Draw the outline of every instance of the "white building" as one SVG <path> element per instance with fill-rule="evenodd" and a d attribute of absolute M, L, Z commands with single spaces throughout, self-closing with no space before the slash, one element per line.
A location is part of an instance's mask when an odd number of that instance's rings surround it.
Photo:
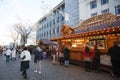
<path fill-rule="evenodd" d="M 65 13 L 69 14 L 69 21 L 66 22 L 67 24 L 74 28 L 75 27 L 79 25 L 80 23 L 81 22 L 91 17 L 102 14 L 107 13 L 111 13 L 117 15 L 119 15 L 120 13 L 120 0 L 65 0 Z"/>
<path fill-rule="evenodd" d="M 41 18 L 38 22 L 38 28 L 36 34 L 36 41 L 40 40 L 41 39 L 47 39 L 55 37 L 60 35 L 61 31 L 60 31 L 62 26 L 64 23 L 65 16 L 64 15 L 64 7 L 65 5 L 63 0 L 61 3 L 60 3 L 47 14 Z"/>
<path fill-rule="evenodd" d="M 79 0 L 79 19 L 84 20 L 85 20 L 91 17 L 102 14 L 107 13 L 111 13 L 117 15 L 119 15 L 120 13 L 120 0 Z"/>

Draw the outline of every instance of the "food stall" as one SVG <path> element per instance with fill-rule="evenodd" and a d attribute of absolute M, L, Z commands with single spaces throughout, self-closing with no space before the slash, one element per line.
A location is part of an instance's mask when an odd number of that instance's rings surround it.
<path fill-rule="evenodd" d="M 98 49 L 101 51 L 101 55 L 107 55 L 108 49 L 114 45 L 112 44 L 116 41 L 120 40 L 120 16 L 117 16 L 110 13 L 111 14 L 104 14 L 93 17 L 86 20 L 81 23 L 80 26 L 77 27 L 72 29 L 71 27 L 65 24 L 62 28 L 61 31 L 62 36 L 54 37 L 56 38 L 50 38 L 52 39 L 50 40 L 57 41 L 59 45 L 59 52 L 61 48 L 60 47 L 64 45 L 65 46 L 67 46 L 70 50 L 70 59 L 72 63 L 79 64 L 83 61 L 83 57 L 82 52 L 84 49 L 85 45 L 88 45 L 89 46 L 91 51 L 93 51 L 94 45 L 97 45 Z M 105 58 L 104 58 L 100 60 L 103 60 L 101 64 L 105 64 L 107 63 L 103 63 Z"/>

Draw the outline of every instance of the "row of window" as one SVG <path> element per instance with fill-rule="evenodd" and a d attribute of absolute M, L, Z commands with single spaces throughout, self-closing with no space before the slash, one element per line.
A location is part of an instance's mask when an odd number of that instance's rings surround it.
<path fill-rule="evenodd" d="M 59 33 L 59 29 L 60 30 L 58 26 L 55 30 L 55 27 L 54 29 L 40 34 L 41 39 L 43 37 L 47 37 L 52 35 L 52 33 L 55 34 L 55 33 Z"/>
<path fill-rule="evenodd" d="M 94 1 L 90 2 L 90 8 L 92 9 L 97 7 L 97 1 Z M 101 0 L 101 5 L 103 5 L 109 3 L 109 0 Z"/>
<path fill-rule="evenodd" d="M 60 21 L 60 17 L 57 17 L 57 20 L 53 19 L 53 21 L 48 22 L 48 23 L 43 25 L 40 30 L 42 30 L 52 26 L 56 24 L 57 23 L 58 23 L 62 21 L 64 21 L 64 17 L 62 15 L 61 17 L 61 21 Z"/>
<path fill-rule="evenodd" d="M 120 5 L 116 5 L 118 6 L 115 6 L 115 15 L 119 15 L 120 13 Z M 102 14 L 105 14 L 109 13 L 109 9 L 106 9 L 101 11 Z M 92 17 L 97 15 L 97 11 L 96 13 L 92 13 L 91 16 Z"/>

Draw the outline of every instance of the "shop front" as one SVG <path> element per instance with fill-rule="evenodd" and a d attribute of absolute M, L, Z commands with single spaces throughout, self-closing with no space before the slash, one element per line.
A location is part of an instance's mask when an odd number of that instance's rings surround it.
<path fill-rule="evenodd" d="M 74 63 L 79 65 L 81 61 L 82 63 L 83 61 L 83 57 L 82 53 L 84 49 L 85 46 L 88 45 L 90 47 L 91 51 L 92 52 L 95 45 L 97 45 L 98 48 L 101 52 L 101 64 L 109 65 L 111 65 L 110 63 L 108 64 L 109 63 L 106 64 L 105 61 L 106 63 L 105 58 L 106 60 L 105 56 L 109 57 L 107 52 L 110 47 L 112 47 L 114 42 L 120 40 L 120 17 L 118 16 L 117 16 L 110 14 L 102 14 L 86 20 L 81 23 L 79 27 L 73 29 L 71 28 L 67 25 L 63 25 L 62 29 L 61 30 L 62 36 L 56 37 L 57 38 L 53 38 L 50 40 L 54 40 L 58 42 L 59 44 L 59 53 L 60 51 L 62 46 L 67 46 L 70 50 L 71 54 L 70 52 L 70 57 L 71 63 Z M 111 59 L 106 59 L 109 60 Z"/>

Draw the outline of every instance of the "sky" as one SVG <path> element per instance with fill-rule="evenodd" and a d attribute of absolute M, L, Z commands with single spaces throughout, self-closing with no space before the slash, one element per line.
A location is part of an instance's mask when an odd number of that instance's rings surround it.
<path fill-rule="evenodd" d="M 4 45 L 5 44 L 9 44 L 12 40 L 10 34 L 11 36 L 11 27 L 15 24 L 19 23 L 31 25 L 35 23 L 50 10 L 62 1 L 63 0 L 0 0 L 0 44 Z"/>

